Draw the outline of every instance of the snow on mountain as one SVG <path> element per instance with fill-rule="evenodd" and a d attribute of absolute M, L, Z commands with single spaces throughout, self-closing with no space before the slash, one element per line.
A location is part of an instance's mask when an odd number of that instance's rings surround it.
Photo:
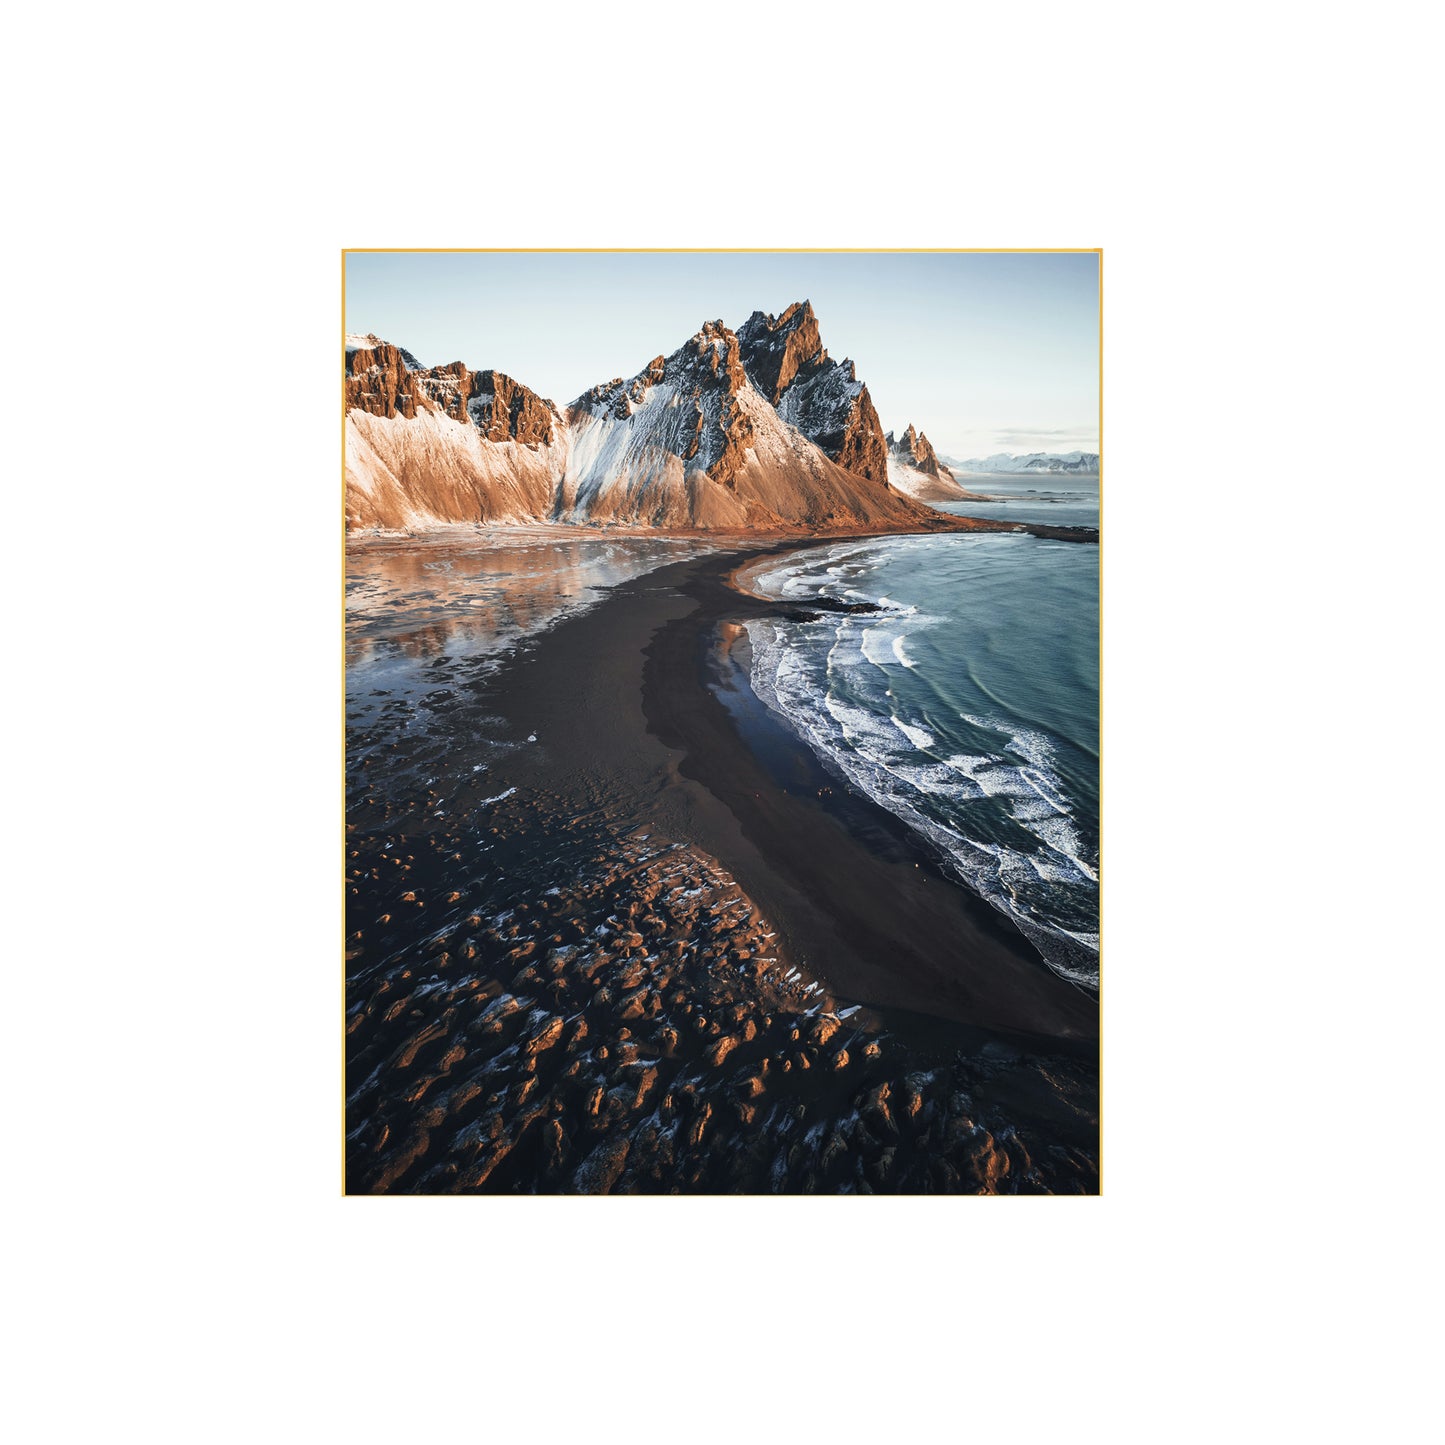
<path fill-rule="evenodd" d="M 822 346 L 817 319 L 809 301 L 790 305 L 778 318 L 756 310 L 737 332 L 745 369 L 756 390 L 772 403 L 783 420 L 803 434 L 842 467 L 872 481 L 887 481 L 887 454 L 881 424 L 866 385 L 859 380 L 852 360 L 833 361 Z"/>
<path fill-rule="evenodd" d="M 498 524 L 531 523 L 550 514 L 556 478 L 567 458 L 565 434 L 559 432 L 552 446 L 488 441 L 474 424 L 455 420 L 439 409 L 423 409 L 411 418 L 387 418 L 352 409 L 346 420 L 345 469 L 347 523 L 351 528 L 423 529 L 440 524 L 477 521 Z"/>
<path fill-rule="evenodd" d="M 740 336 L 711 320 L 671 356 L 659 356 L 634 377 L 599 384 L 562 411 L 513 379 L 494 371 L 472 372 L 461 363 L 421 369 L 410 354 L 369 334 L 348 336 L 346 454 L 348 527 L 419 528 L 454 522 L 612 522 L 666 528 L 769 530 L 796 528 L 929 528 L 940 523 L 936 514 L 889 487 L 880 427 L 876 459 L 868 460 L 870 402 L 850 362 L 832 363 L 818 343 L 812 308 L 802 303 L 777 320 L 754 313 L 755 374 L 774 390 L 778 406 L 753 383 Z M 820 436 L 853 466 L 841 464 L 809 434 Z"/>
<path fill-rule="evenodd" d="M 372 351 L 388 346 L 384 341 L 372 334 L 347 333 L 345 340 L 348 358 L 356 351 Z M 395 348 L 408 370 L 419 371 L 423 369 L 420 362 L 409 352 L 401 348 Z"/>
<path fill-rule="evenodd" d="M 899 493 L 925 503 L 963 498 L 969 494 L 951 482 L 930 476 L 890 453 L 887 464 L 887 477 L 890 486 Z"/>
<path fill-rule="evenodd" d="M 1060 473 L 1097 474 L 1099 469 L 1099 454 L 1077 450 L 1063 454 L 1050 454 L 1038 452 L 1019 455 L 1000 453 L 987 457 L 951 462 L 957 470 L 970 474 L 1003 473 L 1029 473 L 1052 474 Z"/>
<path fill-rule="evenodd" d="M 938 478 L 951 479 L 951 473 L 940 461 L 932 445 L 924 433 L 915 430 L 911 421 L 901 436 L 895 441 L 893 433 L 887 433 L 886 441 L 890 454 L 906 465 L 923 473 Z"/>
<path fill-rule="evenodd" d="M 958 484 L 951 471 L 941 462 L 927 437 L 910 423 L 898 439 L 891 431 L 886 435 L 888 478 L 891 485 L 903 494 L 924 502 L 978 499 L 976 494 L 968 491 Z"/>
<path fill-rule="evenodd" d="M 345 470 L 348 527 L 419 528 L 458 522 L 526 522 L 548 515 L 567 453 L 567 427 L 555 406 L 501 372 L 472 372 L 458 361 L 436 369 L 413 366 L 406 351 L 368 335 L 366 346 L 347 349 Z"/>
<path fill-rule="evenodd" d="M 557 515 L 566 520 L 629 520 L 657 526 L 735 527 L 838 526 L 918 522 L 919 513 L 880 484 L 843 469 L 778 412 L 754 386 L 743 364 L 740 338 L 720 321 L 710 321 L 670 357 L 658 357 L 629 381 L 619 379 L 593 388 L 568 407 L 573 449 L 559 495 Z"/>

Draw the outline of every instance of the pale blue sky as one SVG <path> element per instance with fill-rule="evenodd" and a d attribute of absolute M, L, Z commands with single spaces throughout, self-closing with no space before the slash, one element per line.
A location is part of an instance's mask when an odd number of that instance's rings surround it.
<path fill-rule="evenodd" d="M 1095 253 L 861 254 L 797 253 L 350 253 L 347 258 L 347 330 L 374 333 L 413 352 L 425 366 L 460 360 L 473 369 L 497 368 L 563 406 L 597 382 L 634 375 L 658 354 L 671 354 L 707 320 L 719 318 L 736 329 L 756 308 L 777 314 L 794 300 L 811 299 L 829 355 L 854 359 L 887 429 L 900 430 L 912 420 L 943 453 L 964 458 L 998 452 L 1097 450 L 1098 372 L 1098 262 Z"/>

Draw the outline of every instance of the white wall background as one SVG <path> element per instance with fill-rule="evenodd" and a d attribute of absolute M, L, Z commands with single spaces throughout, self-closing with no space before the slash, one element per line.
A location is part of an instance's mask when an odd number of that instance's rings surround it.
<path fill-rule="evenodd" d="M 1439 1255 L 1424 1227 L 1437 1190 L 1438 756 L 1439 287 L 1423 136 L 1432 84 L 1413 6 L 1383 2 L 1367 15 L 1294 4 L 811 7 L 774 1 L 688 10 L 558 5 L 429 10 L 377 5 L 32 9 L 13 21 L 7 67 L 6 406 L 8 669 L 6 1180 L 16 1439 L 279 1440 L 757 1438 L 1247 1440 L 1418 1438 Z M 1093 1201 L 374 1201 L 340 1197 L 340 251 L 345 245 L 1104 246 L 1105 1195 Z"/>

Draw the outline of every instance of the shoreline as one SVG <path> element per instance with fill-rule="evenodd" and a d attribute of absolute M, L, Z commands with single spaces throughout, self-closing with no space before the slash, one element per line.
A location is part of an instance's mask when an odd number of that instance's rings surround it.
<path fill-rule="evenodd" d="M 760 598 L 737 587 L 733 578 L 763 560 L 813 544 L 783 545 L 741 556 L 734 552 L 700 560 L 682 591 L 700 604 L 696 612 L 661 629 L 650 644 L 643 691 L 649 730 L 682 753 L 681 774 L 700 782 L 737 825 L 746 843 L 722 858 L 773 916 L 796 924 L 803 957 L 819 961 L 831 989 L 875 1006 L 943 1017 L 966 1028 L 1066 1048 L 1097 1036 L 1097 997 L 1056 974 L 1011 920 L 945 873 L 925 841 L 879 804 L 836 779 L 801 740 L 753 694 L 744 668 L 730 680 L 731 647 L 723 630 L 751 617 L 807 613 L 809 606 Z M 732 681 L 736 692 L 745 689 L 746 735 L 714 692 Z M 713 827 L 708 836 L 721 847 L 727 831 Z"/>
<path fill-rule="evenodd" d="M 1043 539 L 1098 544 L 1100 528 L 1039 523 L 1013 523 L 1003 519 L 973 518 L 938 511 L 938 524 L 924 530 L 913 527 L 876 530 L 840 529 L 780 529 L 768 532 L 742 532 L 689 528 L 665 528 L 626 524 L 582 524 L 545 521 L 501 524 L 461 523 L 437 525 L 411 531 L 362 529 L 345 531 L 344 550 L 362 552 L 398 543 L 456 542 L 501 536 L 519 541 L 648 539 L 656 541 L 705 542 L 728 548 L 768 547 L 775 544 L 805 546 L 876 538 L 961 532 L 1026 533 Z M 1000 500 L 980 495 L 966 499 L 988 502 Z"/>
<path fill-rule="evenodd" d="M 711 1192 L 1096 1192 L 1098 1001 L 1054 974 L 1009 920 L 942 873 L 921 840 L 872 800 L 846 791 L 755 697 L 726 646 L 726 624 L 786 607 L 737 592 L 727 579 L 747 562 L 844 538 L 757 538 L 663 565 L 610 588 L 597 603 L 527 638 L 501 663 L 418 652 L 433 693 L 382 695 L 348 741 L 348 1192 L 563 1192 L 570 1189 Z"/>

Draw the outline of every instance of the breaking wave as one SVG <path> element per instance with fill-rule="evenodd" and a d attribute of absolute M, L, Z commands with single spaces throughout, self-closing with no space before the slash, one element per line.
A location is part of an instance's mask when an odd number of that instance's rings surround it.
<path fill-rule="evenodd" d="M 749 621 L 753 689 L 836 773 L 927 838 L 954 877 L 1013 920 L 1056 972 L 1080 985 L 1096 988 L 1099 977 L 1097 751 L 1080 720 L 1097 719 L 1096 632 L 1084 603 L 1096 587 L 1097 551 L 1079 546 L 1046 555 L 1031 537 L 952 537 L 877 539 L 795 554 L 751 577 L 750 590 L 796 603 L 820 596 L 877 602 L 877 613 L 825 614 L 804 622 L 774 618 Z M 1014 599 L 1013 612 L 1000 616 L 999 589 Z M 1056 728 L 1039 720 L 1057 712 Z"/>

